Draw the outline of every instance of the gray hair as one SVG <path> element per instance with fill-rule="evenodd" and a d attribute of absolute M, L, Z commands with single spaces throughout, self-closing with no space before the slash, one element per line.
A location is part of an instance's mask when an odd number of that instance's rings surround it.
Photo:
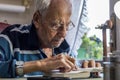
<path fill-rule="evenodd" d="M 43 15 L 45 13 L 49 6 L 52 0 L 36 0 L 35 3 L 35 10 L 33 11 L 37 11 L 37 10 Z"/>
<path fill-rule="evenodd" d="M 34 3 L 35 8 L 34 6 L 34 12 L 39 11 L 41 15 L 45 15 L 46 12 L 49 7 L 50 4 L 52 0 L 35 0 L 35 5 Z M 70 0 L 70 1 L 72 5 L 73 0 Z"/>

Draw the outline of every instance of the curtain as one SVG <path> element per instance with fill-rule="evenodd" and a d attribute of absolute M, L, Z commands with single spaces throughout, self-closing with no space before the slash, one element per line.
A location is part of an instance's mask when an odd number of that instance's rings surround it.
<path fill-rule="evenodd" d="M 88 17 L 87 14 L 88 16 L 87 7 L 87 0 L 72 0 L 73 9 L 71 19 L 75 25 L 75 28 L 71 29 L 73 30 L 68 31 L 66 38 L 66 39 L 70 46 L 70 50 L 69 54 L 72 54 L 70 55 L 76 58 L 78 54 L 77 50 L 79 49 L 82 42 L 82 38 L 85 32 L 86 33 L 89 29 L 87 26 Z"/>

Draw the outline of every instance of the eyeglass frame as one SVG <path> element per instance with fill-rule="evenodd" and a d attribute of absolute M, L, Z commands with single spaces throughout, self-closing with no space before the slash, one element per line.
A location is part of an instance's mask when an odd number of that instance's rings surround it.
<path fill-rule="evenodd" d="M 47 28 L 49 28 L 54 31 L 58 31 L 63 29 L 63 26 L 65 26 L 65 24 L 64 25 L 61 21 L 61 23 L 57 24 L 59 23 L 54 23 L 53 25 L 53 23 Z M 75 26 L 73 22 L 70 20 L 70 21 L 66 26 L 67 26 L 66 29 L 66 31 L 72 30 Z M 44 25 L 45 21 L 44 24 L 42 20 L 44 19 L 41 19 L 41 24 Z M 72 28 L 70 28 L 70 23 L 72 26 Z M 55 25 L 55 27 L 53 29 L 52 27 Z M 40 16 L 40 13 L 39 14 Z M 59 25 L 59 26 L 58 27 L 58 25 Z M 57 27 L 56 28 L 56 26 L 57 26 Z M 69 28 L 71 29 L 68 29 Z"/>

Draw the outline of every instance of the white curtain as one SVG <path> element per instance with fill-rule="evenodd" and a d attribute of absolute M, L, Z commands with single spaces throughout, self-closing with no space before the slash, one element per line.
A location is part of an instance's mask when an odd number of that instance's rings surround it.
<path fill-rule="evenodd" d="M 86 5 L 86 1 L 88 0 L 72 0 L 73 5 L 73 9 L 71 19 L 75 25 L 75 28 L 71 29 L 73 30 L 68 31 L 66 38 L 67 42 L 69 43 L 70 47 L 71 50 L 69 54 L 72 54 L 73 57 L 77 57 L 78 54 L 77 51 L 79 49 L 82 42 L 82 39 L 81 39 L 84 34 L 84 33 L 88 31 L 88 29 L 86 25 L 87 19 L 87 13 L 88 15 L 86 8 L 87 10 Z"/>

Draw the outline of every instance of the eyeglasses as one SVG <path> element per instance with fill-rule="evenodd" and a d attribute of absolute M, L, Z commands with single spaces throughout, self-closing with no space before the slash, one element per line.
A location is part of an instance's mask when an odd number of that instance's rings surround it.
<path fill-rule="evenodd" d="M 73 22 L 71 20 L 70 22 L 66 24 L 60 23 L 59 24 L 55 22 L 52 22 L 49 27 L 51 29 L 54 31 L 60 31 L 64 29 L 65 27 L 66 29 L 66 31 L 72 30 L 75 26 Z"/>
<path fill-rule="evenodd" d="M 75 26 L 73 22 L 71 20 L 70 22 L 65 25 L 66 24 L 60 23 L 61 24 L 55 23 L 51 23 L 51 25 L 49 27 L 54 31 L 64 30 L 63 29 L 65 26 L 66 30 L 67 31 L 72 30 Z"/>

